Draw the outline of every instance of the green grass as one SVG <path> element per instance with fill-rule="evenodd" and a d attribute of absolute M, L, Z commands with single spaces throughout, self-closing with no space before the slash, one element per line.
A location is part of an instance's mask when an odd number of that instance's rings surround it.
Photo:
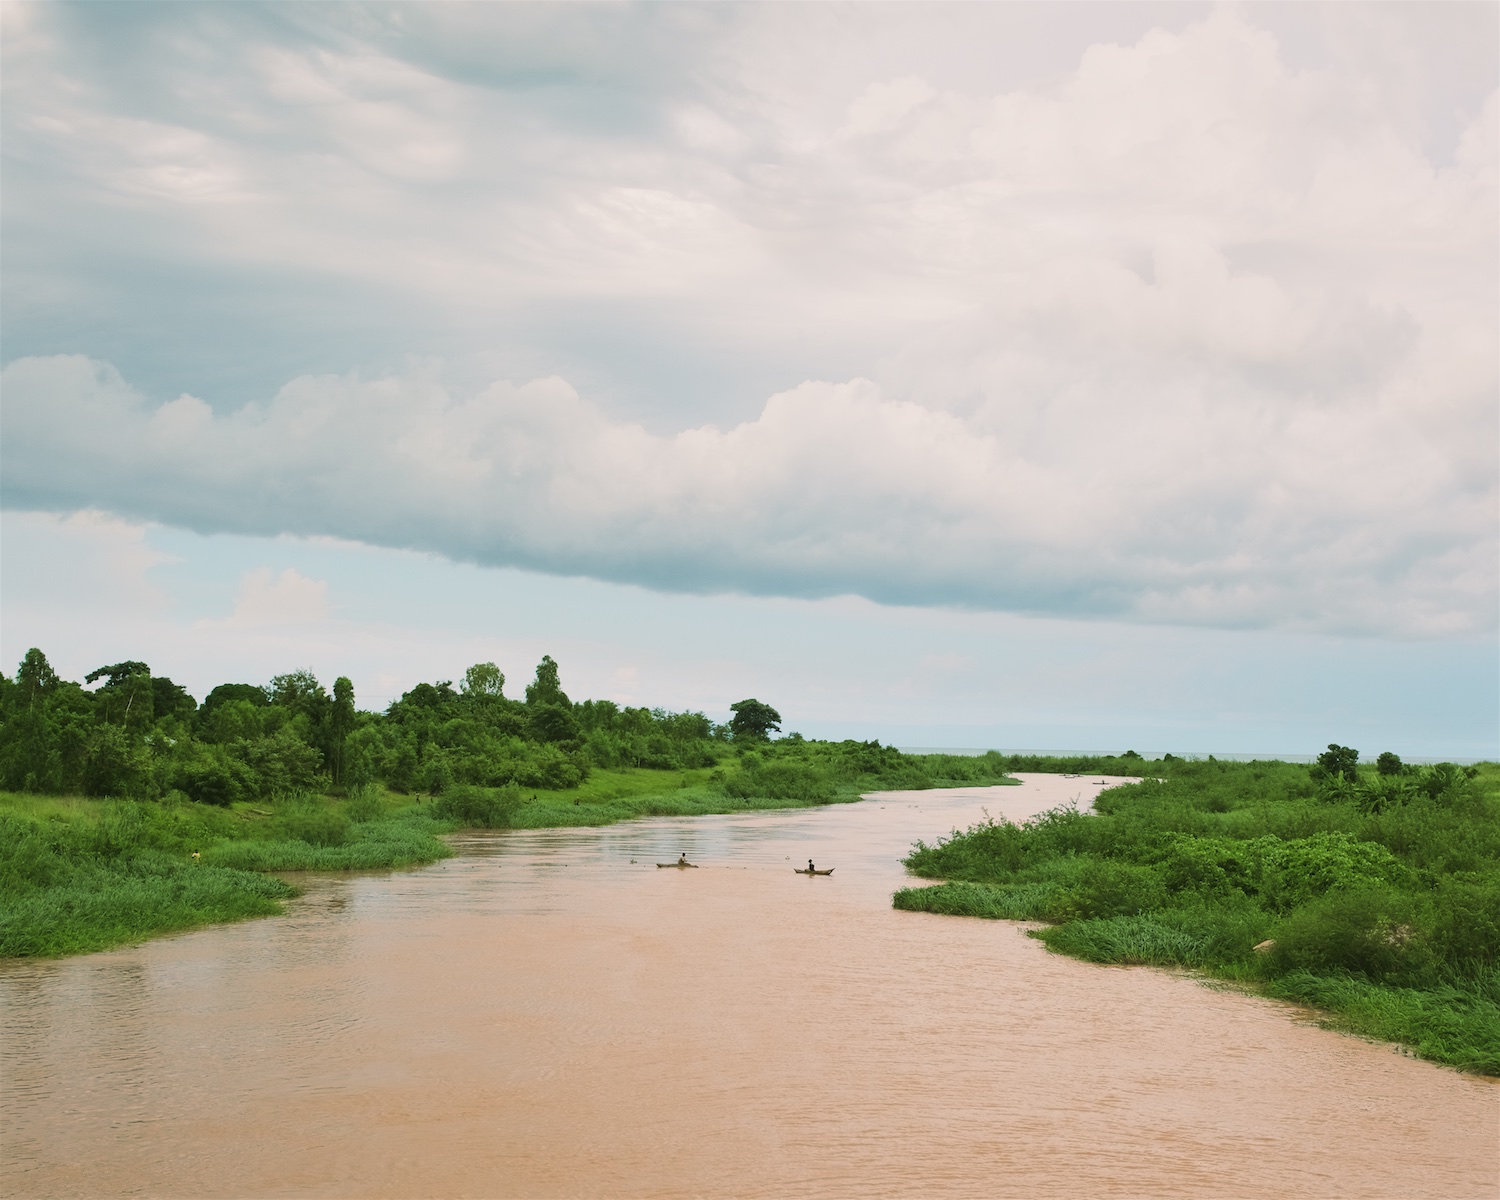
<path fill-rule="evenodd" d="M 337 845 L 319 845 L 295 837 L 222 842 L 203 853 L 203 862 L 246 871 L 347 871 L 398 868 L 429 863 L 452 855 L 452 849 L 437 836 L 451 827 L 417 810 L 408 810 L 393 816 L 352 823 Z"/>
<path fill-rule="evenodd" d="M 364 795 L 353 801 L 304 796 L 267 808 L 248 806 L 227 809 L 189 803 L 137 803 L 0 793 L 0 956 L 54 956 L 95 951 L 199 926 L 280 913 L 283 901 L 300 893 L 296 887 L 265 871 L 377 869 L 432 862 L 452 852 L 436 835 L 449 827 L 392 796 Z M 366 820 L 350 819 L 350 809 Z"/>
<path fill-rule="evenodd" d="M 113 814 L 92 823 L 44 821 L 0 811 L 0 956 L 49 956 L 87 952 L 208 923 L 230 921 L 279 912 L 282 900 L 298 893 L 291 885 L 273 877 L 195 862 L 120 836 L 121 819 Z"/>
<path fill-rule="evenodd" d="M 1500 1076 L 1500 1043 L 1495 1036 L 1500 1024 L 1500 1005 L 1496 999 L 1498 980 L 1492 977 L 1487 987 L 1420 989 L 1377 985 L 1354 976 L 1322 976 L 1307 972 L 1297 972 L 1269 981 L 1264 987 L 1266 994 L 1324 1009 L 1323 1026 L 1409 1047 L 1417 1056 L 1477 1074 Z"/>
<path fill-rule="evenodd" d="M 1051 914 L 1059 889 L 1051 883 L 1036 883 L 1005 887 L 963 882 L 950 882 L 933 886 L 906 888 L 895 893 L 893 904 L 898 909 L 947 915 L 1016 920 L 1047 920 Z"/>
<path fill-rule="evenodd" d="M 894 907 L 914 911 L 1051 923 L 1030 933 L 1054 951 L 1097 963 L 1187 967 L 1267 994 L 1317 1006 L 1331 1027 L 1400 1044 L 1421 1057 L 1473 1072 L 1500 1075 L 1500 766 L 1485 763 L 1473 773 L 1417 770 L 1399 777 L 1400 796 L 1371 773 L 1333 787 L 1299 764 L 1170 761 L 1136 764 L 1143 781 L 1103 792 L 1092 816 L 1061 809 L 1024 823 L 986 822 L 932 844 L 918 843 L 906 861 L 913 874 L 945 883 L 897 891 Z"/>
<path fill-rule="evenodd" d="M 221 807 L 191 802 L 178 794 L 164 801 L 124 802 L 69 796 L 0 793 L 0 956 L 51 956 L 97 950 L 203 924 L 274 914 L 297 889 L 268 872 L 381 870 L 430 863 L 453 853 L 440 836 L 458 826 L 525 829 L 599 826 L 644 817 L 683 817 L 847 803 L 878 789 L 1006 783 L 998 756 L 906 756 L 872 743 L 806 743 L 790 740 L 724 754 L 718 766 L 692 769 L 596 768 L 580 786 L 561 790 L 456 786 L 427 799 L 369 787 L 351 797 L 306 793 L 272 801 L 249 801 Z"/>

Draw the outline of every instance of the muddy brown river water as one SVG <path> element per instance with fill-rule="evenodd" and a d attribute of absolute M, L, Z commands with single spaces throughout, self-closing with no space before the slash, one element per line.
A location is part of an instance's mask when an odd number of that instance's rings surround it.
<path fill-rule="evenodd" d="M 1102 790 L 1096 780 L 1027 775 L 1022 787 L 890 794 L 828 809 L 630 823 L 607 828 L 461 835 L 459 857 L 418 872 L 314 879 L 284 917 L 190 933 L 103 955 L 1 966 L 0 1192 L 6 1196 L 363 1197 L 723 1196 L 1228 1197 L 1492 1197 L 1500 1195 L 1500 1087 L 1318 1028 L 1299 1010 L 1152 969 L 1097 967 L 1052 955 L 1015 924 L 896 912 L 889 905 L 907 848 L 990 813 L 1019 817 Z M 836 874 L 813 880 L 790 872 L 810 857 Z M 658 870 L 684 850 L 701 870 Z"/>

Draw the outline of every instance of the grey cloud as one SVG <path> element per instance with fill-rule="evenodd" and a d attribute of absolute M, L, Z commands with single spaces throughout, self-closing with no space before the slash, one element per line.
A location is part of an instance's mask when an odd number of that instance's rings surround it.
<path fill-rule="evenodd" d="M 1030 30 L 1022 6 L 915 7 L 62 6 L 5 10 L 5 503 L 58 508 L 92 504 L 202 529 L 314 532 L 664 587 L 825 594 L 1198 623 L 1439 634 L 1494 626 L 1497 117 L 1493 73 L 1461 88 L 1462 129 L 1436 162 L 1428 156 L 1431 62 L 1387 96 L 1380 53 L 1286 52 L 1256 12 L 1181 10 L 1073 7 Z"/>
<path fill-rule="evenodd" d="M 1117 616 L 1182 623 L 1416 634 L 1460 634 L 1491 628 L 1494 609 L 1493 485 L 1467 494 L 1401 447 L 1383 446 L 1382 429 L 1341 450 L 1320 442 L 1340 421 L 1313 417 L 1310 443 L 1289 456 L 1274 444 L 1291 426 L 1223 461 L 1181 462 L 1179 447 L 1243 436 L 1248 425 L 1235 406 L 1196 415 L 1177 441 L 1119 456 L 1120 420 L 1099 415 L 1093 432 L 1062 422 L 1020 455 L 1000 429 L 884 396 L 872 383 L 806 384 L 770 399 L 758 419 L 727 430 L 704 426 L 664 438 L 612 420 L 558 379 L 494 385 L 471 397 L 453 397 L 431 376 L 295 379 L 270 402 L 220 417 L 191 396 L 153 407 L 105 364 L 63 357 L 17 361 L 5 369 L 3 468 L 7 505 L 42 508 L 94 506 L 205 531 L 323 533 L 380 545 L 431 550 L 459 559 L 626 581 L 673 590 L 728 590 L 812 596 L 856 592 L 878 601 Z M 1363 491 L 1349 487 L 1349 467 L 1377 472 Z"/>

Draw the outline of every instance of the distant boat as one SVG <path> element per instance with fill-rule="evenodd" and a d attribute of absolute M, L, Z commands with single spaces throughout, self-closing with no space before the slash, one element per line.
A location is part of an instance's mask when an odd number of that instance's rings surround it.
<path fill-rule="evenodd" d="M 830 876 L 833 872 L 835 868 L 830 868 L 825 870 L 815 869 L 804 869 L 794 868 L 794 873 L 810 876 Z"/>
<path fill-rule="evenodd" d="M 660 863 L 656 864 L 658 868 L 676 868 L 683 869 L 690 868 L 697 869 L 700 865 L 682 861 L 669 863 Z"/>

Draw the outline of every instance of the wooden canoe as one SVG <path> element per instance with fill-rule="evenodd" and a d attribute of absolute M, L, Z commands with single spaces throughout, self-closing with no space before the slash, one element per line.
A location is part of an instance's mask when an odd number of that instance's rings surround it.
<path fill-rule="evenodd" d="M 656 864 L 658 868 L 692 868 L 697 869 L 700 864 L 695 864 L 683 862 L 673 862 L 671 863 L 660 863 Z"/>
<path fill-rule="evenodd" d="M 831 868 L 824 870 L 811 870 L 794 868 L 794 873 L 811 876 L 813 875 L 822 876 L 830 876 L 833 872 L 835 868 Z"/>

